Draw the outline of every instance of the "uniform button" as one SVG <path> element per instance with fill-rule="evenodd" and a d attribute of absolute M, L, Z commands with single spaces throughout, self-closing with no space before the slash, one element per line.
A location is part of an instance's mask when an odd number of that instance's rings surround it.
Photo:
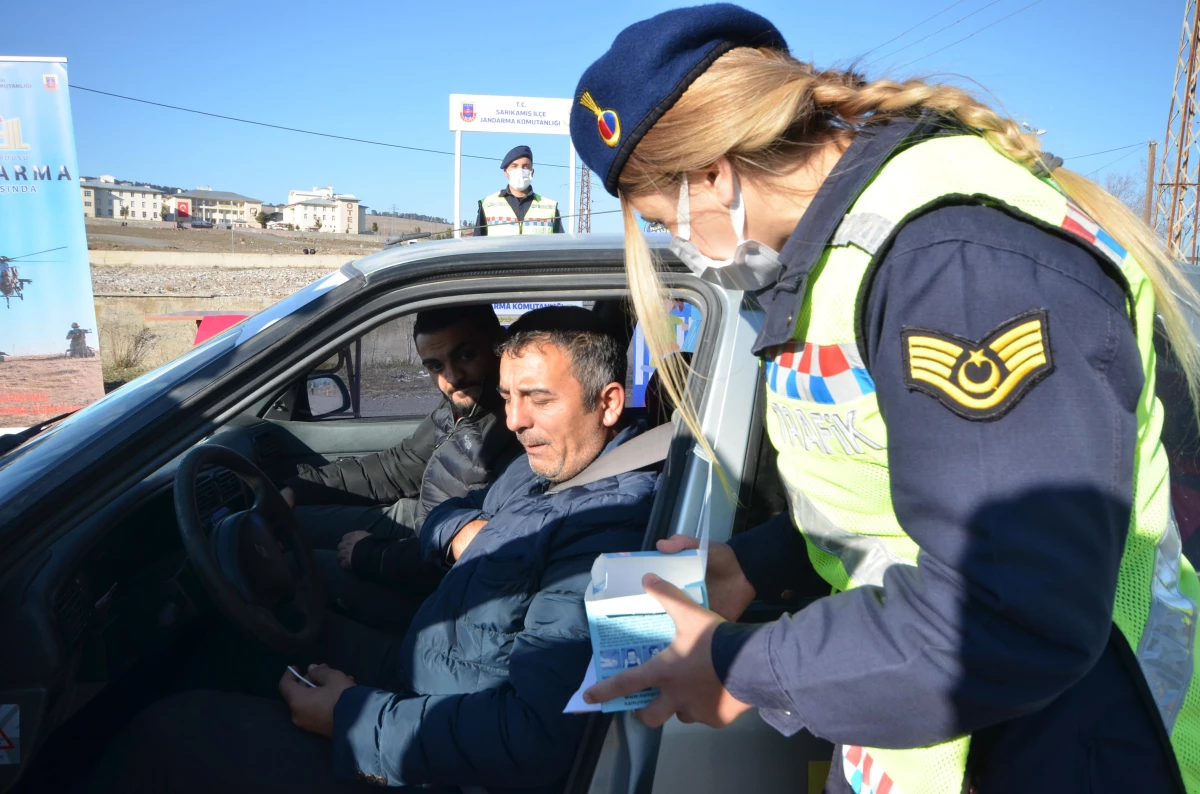
<path fill-rule="evenodd" d="M 791 590 L 786 590 L 781 593 L 781 599 L 785 601 L 789 601 L 793 600 L 794 596 L 794 592 Z"/>
<path fill-rule="evenodd" d="M 791 717 L 792 716 L 792 712 L 790 711 L 786 711 L 784 712 L 785 716 Z"/>
<path fill-rule="evenodd" d="M 353 776 L 357 780 L 366 780 L 367 776 L 360 770 L 355 770 Z"/>

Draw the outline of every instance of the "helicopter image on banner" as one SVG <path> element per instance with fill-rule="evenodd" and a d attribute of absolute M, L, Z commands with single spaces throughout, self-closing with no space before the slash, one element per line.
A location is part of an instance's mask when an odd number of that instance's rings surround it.
<path fill-rule="evenodd" d="M 11 308 L 11 298 L 24 299 L 24 286 L 34 283 L 32 279 L 20 278 L 17 266 L 12 263 L 22 260 L 21 265 L 31 264 L 50 263 L 56 260 L 29 260 L 30 257 L 65 249 L 67 246 L 60 247 L 15 257 L 11 257 L 0 255 L 0 294 L 5 299 L 7 308 Z"/>

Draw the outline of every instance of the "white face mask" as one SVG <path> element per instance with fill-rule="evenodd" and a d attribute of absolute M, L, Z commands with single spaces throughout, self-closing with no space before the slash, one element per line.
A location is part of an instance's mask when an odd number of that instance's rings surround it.
<path fill-rule="evenodd" d="M 739 180 L 734 172 L 734 197 L 729 209 L 731 221 L 737 236 L 737 243 L 732 258 L 720 262 L 703 254 L 690 240 L 690 204 L 688 179 L 685 173 L 682 183 L 677 213 L 677 230 L 669 247 L 688 268 L 700 278 L 730 290 L 757 291 L 772 285 L 777 279 L 782 266 L 777 252 L 760 242 L 745 239 L 746 214 Z"/>
<path fill-rule="evenodd" d="M 525 191 L 530 187 L 533 173 L 530 169 L 517 168 L 507 171 L 509 185 L 512 190 Z"/>

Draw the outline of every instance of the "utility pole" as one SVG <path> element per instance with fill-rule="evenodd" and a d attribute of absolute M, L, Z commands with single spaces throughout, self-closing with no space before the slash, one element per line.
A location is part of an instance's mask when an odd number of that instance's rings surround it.
<path fill-rule="evenodd" d="M 577 233 L 583 234 L 591 232 L 591 174 L 586 162 L 582 167 L 579 198 L 577 226 Z"/>
<path fill-rule="evenodd" d="M 1152 140 L 1148 142 L 1148 160 L 1146 190 L 1144 206 L 1144 220 L 1147 226 L 1150 226 L 1153 218 L 1154 196 L 1154 169 L 1156 161 L 1156 154 L 1157 142 Z"/>
<path fill-rule="evenodd" d="M 1200 77 L 1200 25 L 1199 0 L 1186 0 L 1183 27 L 1178 54 L 1162 162 L 1159 172 L 1158 193 L 1151 222 L 1153 228 L 1163 221 L 1168 253 L 1188 263 L 1195 263 L 1200 239 L 1196 229 L 1200 224 L 1200 137 L 1198 127 L 1200 116 L 1197 112 L 1197 82 Z"/>

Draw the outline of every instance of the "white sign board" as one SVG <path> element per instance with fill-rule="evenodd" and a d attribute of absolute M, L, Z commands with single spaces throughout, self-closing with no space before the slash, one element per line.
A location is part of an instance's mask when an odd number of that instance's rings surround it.
<path fill-rule="evenodd" d="M 457 94 L 451 94 L 449 106 L 450 131 L 569 135 L 569 120 L 572 103 L 570 99 L 555 98 Z"/>

